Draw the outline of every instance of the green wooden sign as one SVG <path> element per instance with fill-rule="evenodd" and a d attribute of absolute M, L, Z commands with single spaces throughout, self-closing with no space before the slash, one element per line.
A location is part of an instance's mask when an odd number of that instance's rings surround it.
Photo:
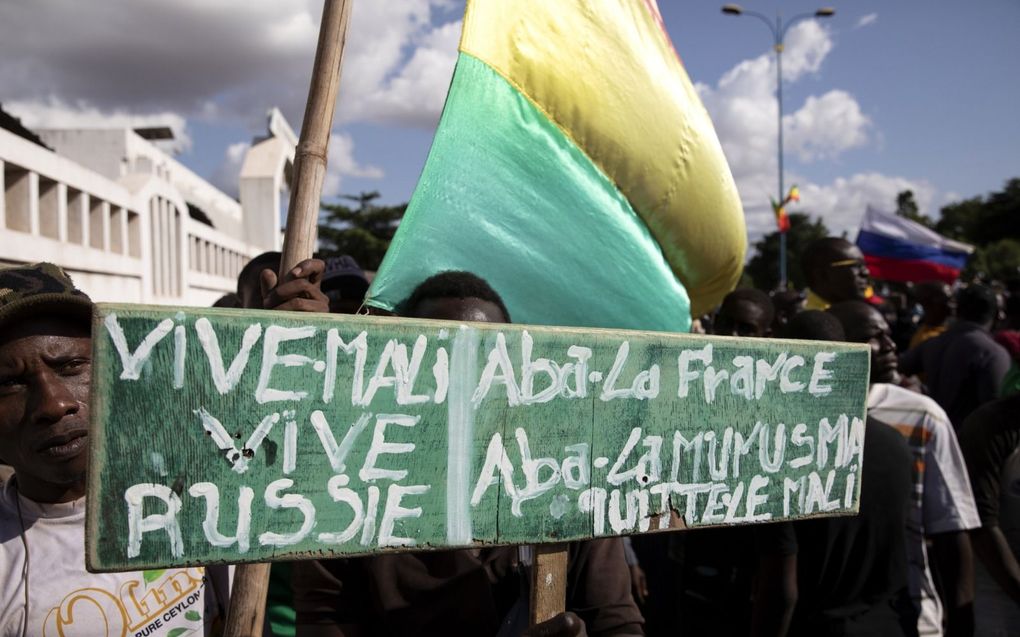
<path fill-rule="evenodd" d="M 725 338 L 674 334 L 230 310 L 165 308 L 100 304 L 95 313 L 87 551 L 89 568 L 99 571 L 280 560 L 481 545 L 555 542 L 690 527 L 737 524 L 855 512 L 859 493 L 869 356 L 865 345 Z"/>

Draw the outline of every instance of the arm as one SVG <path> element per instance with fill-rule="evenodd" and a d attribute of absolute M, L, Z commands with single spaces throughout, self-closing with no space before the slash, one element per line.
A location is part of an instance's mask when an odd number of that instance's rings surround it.
<path fill-rule="evenodd" d="M 999 397 L 1003 382 L 1012 364 L 1012 360 L 1006 350 L 1001 347 L 992 353 L 981 371 L 981 380 L 977 385 L 979 393 L 979 399 L 981 404 L 987 403 Z"/>
<path fill-rule="evenodd" d="M 756 580 L 751 622 L 751 637 L 784 637 L 788 632 L 798 597 L 798 590 L 796 574 L 797 555 L 792 555 L 762 555 L 759 559 L 759 570 Z"/>
<path fill-rule="evenodd" d="M 625 560 L 628 566 L 631 578 L 631 583 L 632 593 L 636 601 L 640 604 L 644 604 L 649 594 L 646 575 L 641 567 L 637 556 L 633 548 L 631 537 L 627 536 L 621 538 L 624 546 Z"/>
<path fill-rule="evenodd" d="M 932 541 L 932 553 L 933 561 L 941 576 L 940 580 L 943 584 L 944 590 L 940 591 L 946 617 L 946 637 L 971 636 L 974 631 L 974 615 L 973 610 L 974 594 L 973 554 L 970 539 L 966 531 L 957 531 L 928 536 Z"/>
<path fill-rule="evenodd" d="M 624 555 L 623 542 L 618 538 L 581 541 L 571 545 L 568 560 L 566 609 L 569 615 L 575 614 L 587 631 L 592 637 L 618 637 L 642 634 L 642 617 L 631 592 L 630 574 Z M 564 634 L 570 634 L 572 621 L 560 619 Z"/>
<path fill-rule="evenodd" d="M 1020 428 L 1016 427 L 1013 415 L 1020 406 L 1020 395 L 997 401 L 984 406 L 967 418 L 960 432 L 960 445 L 967 464 L 981 527 L 971 532 L 974 550 L 994 579 L 1015 602 L 1020 604 L 1020 568 L 999 526 L 1000 491 L 1003 468 L 1010 456 L 1020 444 Z"/>
<path fill-rule="evenodd" d="M 972 535 L 974 549 L 978 556 L 989 573 L 1002 589 L 1016 604 L 1020 604 L 1020 568 L 1000 528 L 996 525 L 973 530 Z"/>
<path fill-rule="evenodd" d="M 940 576 L 936 581 L 940 583 L 939 594 L 944 608 L 948 637 L 973 634 L 973 605 L 974 597 L 973 552 L 967 530 L 979 527 L 980 522 L 966 465 L 960 445 L 945 412 L 929 401 L 929 411 L 925 426 L 929 433 L 929 440 L 925 446 L 922 523 L 932 547 L 930 554 L 932 567 Z"/>
<path fill-rule="evenodd" d="M 296 614 L 296 637 L 360 637 L 364 634 L 359 625 L 365 623 L 361 611 L 370 605 L 366 594 L 367 582 L 358 577 L 359 571 L 346 560 L 311 560 L 294 562 L 291 580 Z"/>
<path fill-rule="evenodd" d="M 789 521 L 759 526 L 755 530 L 755 543 L 758 556 L 758 573 L 755 579 L 751 618 L 751 637 L 783 637 L 788 633 L 799 596 L 797 576 L 797 555 L 799 548 L 794 524 Z"/>

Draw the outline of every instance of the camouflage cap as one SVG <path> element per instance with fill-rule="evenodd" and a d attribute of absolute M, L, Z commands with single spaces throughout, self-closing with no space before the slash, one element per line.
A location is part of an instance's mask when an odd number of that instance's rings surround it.
<path fill-rule="evenodd" d="M 39 263 L 34 265 L 18 266 L 0 269 L 0 330 L 14 322 L 45 314 L 91 324 L 92 301 L 86 294 L 76 289 L 70 277 L 59 267 L 50 263 Z"/>

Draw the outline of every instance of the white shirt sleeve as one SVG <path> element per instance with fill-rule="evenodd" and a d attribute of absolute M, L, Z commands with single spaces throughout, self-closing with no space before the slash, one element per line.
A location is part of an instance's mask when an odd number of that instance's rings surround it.
<path fill-rule="evenodd" d="M 926 535 L 978 528 L 980 523 L 964 459 L 955 433 L 946 415 L 942 413 L 929 413 L 931 438 L 926 446 L 924 480 L 923 524 Z"/>

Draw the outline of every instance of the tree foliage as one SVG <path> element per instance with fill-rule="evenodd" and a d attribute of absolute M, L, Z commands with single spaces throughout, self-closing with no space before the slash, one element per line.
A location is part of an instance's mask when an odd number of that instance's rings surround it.
<path fill-rule="evenodd" d="M 974 245 L 976 249 L 969 261 L 962 277 L 969 279 L 980 276 L 1002 280 L 1017 278 L 1020 274 L 1020 203 L 1020 178 L 1013 178 L 1006 183 L 1003 190 L 990 193 L 985 197 L 975 197 L 943 207 L 935 230 L 948 237 Z"/>
<path fill-rule="evenodd" d="M 910 189 L 898 193 L 896 200 L 896 214 L 900 216 L 930 228 L 934 228 L 935 224 L 930 218 L 920 212 L 913 193 Z"/>
<path fill-rule="evenodd" d="M 341 198 L 358 203 L 355 207 L 339 204 L 323 204 L 319 222 L 319 237 L 322 248 L 320 252 L 325 256 L 351 255 L 363 269 L 373 271 L 378 269 L 407 207 L 407 203 L 391 206 L 382 206 L 372 203 L 381 196 L 378 191 L 362 192 L 358 195 L 342 195 Z"/>
<path fill-rule="evenodd" d="M 935 221 L 921 213 L 911 190 L 901 191 L 896 198 L 896 214 L 924 225 L 947 237 L 973 245 L 976 249 L 962 275 L 964 280 L 983 278 L 1003 281 L 1020 278 L 1020 178 L 1013 178 L 1006 182 L 1002 190 L 952 203 L 941 208 L 939 219 Z M 804 247 L 814 239 L 829 236 L 829 231 L 821 220 L 811 220 L 809 216 L 801 213 L 790 214 L 791 228 L 787 235 L 788 251 L 788 279 L 795 288 L 804 288 L 807 284 L 799 267 L 799 259 Z M 754 244 L 755 254 L 745 268 L 745 274 L 749 275 L 758 289 L 767 290 L 773 289 L 778 285 L 779 232 L 772 232 Z"/>
<path fill-rule="evenodd" d="M 1003 281 L 1007 281 L 1020 277 L 1020 241 L 1008 238 L 996 241 L 982 247 L 977 248 L 971 257 L 964 273 L 964 278 L 971 279 L 978 277 Z"/>
<path fill-rule="evenodd" d="M 800 266 L 800 257 L 807 245 L 817 239 L 829 236 L 830 232 L 821 219 L 812 219 L 808 214 L 800 213 L 789 213 L 790 227 L 787 233 L 787 277 L 790 285 L 798 289 L 802 289 L 808 286 Z M 755 287 L 761 290 L 772 290 L 778 287 L 779 279 L 780 233 L 775 231 L 766 235 L 753 245 L 756 252 L 745 268 L 745 273 L 750 275 Z"/>

